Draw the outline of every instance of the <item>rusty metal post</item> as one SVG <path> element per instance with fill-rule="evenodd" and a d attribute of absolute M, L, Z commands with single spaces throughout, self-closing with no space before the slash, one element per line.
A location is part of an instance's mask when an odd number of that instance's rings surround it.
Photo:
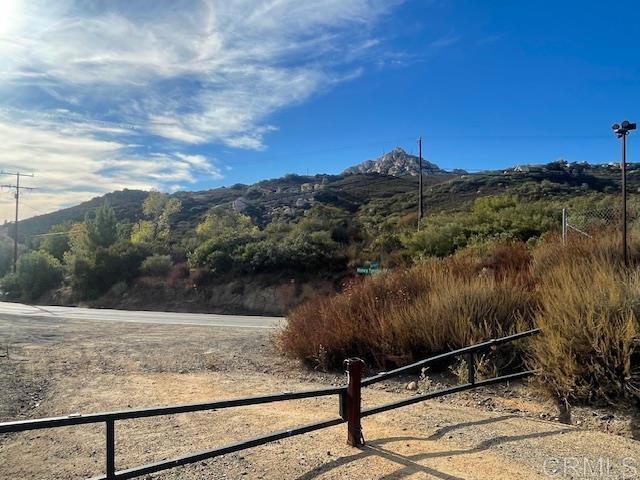
<path fill-rule="evenodd" d="M 346 415 L 348 430 L 348 445 L 356 447 L 364 445 L 361 423 L 361 382 L 364 366 L 364 362 L 358 358 L 350 358 L 344 361 L 348 378 L 348 383 L 346 395 Z"/>

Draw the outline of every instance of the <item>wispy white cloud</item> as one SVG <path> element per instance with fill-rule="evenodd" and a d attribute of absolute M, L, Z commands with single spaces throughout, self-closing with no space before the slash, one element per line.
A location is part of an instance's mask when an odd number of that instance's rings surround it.
<path fill-rule="evenodd" d="M 19 18 L 28 27 L 0 38 L 1 79 L 5 82 L 38 85 L 57 97 L 76 105 L 106 100 L 110 108 L 152 134 L 186 143 L 218 142 L 241 148 L 262 148 L 264 134 L 274 128 L 266 122 L 269 115 L 281 108 L 302 102 L 314 94 L 349 76 L 354 59 L 378 45 L 378 40 L 372 37 L 371 26 L 394 2 L 375 0 L 324 0 L 308 3 L 297 0 L 245 1 L 194 1 L 141 3 L 116 1 L 97 3 L 66 1 L 57 2 L 24 2 Z"/>
<path fill-rule="evenodd" d="M 265 0 L 232 1 L 222 0 L 178 0 L 171 2 L 135 2 L 120 0 L 93 2 L 66 0 L 2 0 L 3 19 L 0 23 L 0 137 L 7 140 L 0 145 L 0 166 L 35 171 L 42 189 L 32 200 L 48 211 L 110 190 L 125 188 L 156 188 L 174 190 L 194 182 L 200 175 L 219 180 L 228 168 L 201 154 L 188 153 L 215 143 L 243 149 L 263 150 L 267 134 L 279 127 L 270 122 L 271 115 L 361 74 L 363 61 L 374 61 L 382 52 L 381 40 L 374 34 L 375 23 L 401 0 Z M 9 215 L 6 196 L 0 196 L 0 219 Z"/>
<path fill-rule="evenodd" d="M 93 128 L 85 123 L 74 124 L 68 123 L 61 124 L 41 118 L 34 122 L 16 122 L 0 117 L 0 163 L 3 169 L 14 171 L 33 172 L 36 176 L 28 181 L 29 185 L 39 187 L 36 191 L 28 194 L 28 208 L 22 211 L 21 218 L 58 209 L 88 199 L 105 192 L 126 188 L 133 189 L 163 189 L 168 184 L 188 185 L 194 182 L 196 176 L 206 176 L 212 178 L 221 178 L 222 174 L 214 160 L 200 155 L 189 155 L 181 153 L 153 153 L 143 156 L 131 151 L 127 144 L 89 134 Z M 13 218 L 13 201 L 9 194 L 0 195 L 0 220 Z M 95 125 L 95 131 L 101 131 L 100 125 Z"/>
<path fill-rule="evenodd" d="M 461 36 L 453 34 L 449 34 L 438 38 L 429 43 L 429 47 L 433 49 L 440 49 L 452 46 L 460 42 L 462 38 Z"/>

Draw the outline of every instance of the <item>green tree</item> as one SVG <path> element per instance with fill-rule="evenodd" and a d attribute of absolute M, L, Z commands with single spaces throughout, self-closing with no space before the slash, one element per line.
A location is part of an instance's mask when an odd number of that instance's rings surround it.
<path fill-rule="evenodd" d="M 213 238 L 238 237 L 257 234 L 259 230 L 252 222 L 251 218 L 247 216 L 234 211 L 220 208 L 214 208 L 208 212 L 204 219 L 196 228 L 197 235 L 201 240 L 205 240 Z"/>
<path fill-rule="evenodd" d="M 225 273 L 231 270 L 234 265 L 234 261 L 238 259 L 241 250 L 244 245 L 257 241 L 260 236 L 260 232 L 249 217 L 231 210 L 216 208 L 210 211 L 196 228 L 196 241 L 198 245 L 189 256 L 189 265 L 208 268 L 213 273 Z"/>
<path fill-rule="evenodd" d="M 118 236 L 122 229 L 116 221 L 111 207 L 105 204 L 97 210 L 94 218 L 86 217 L 85 222 L 72 225 L 68 232 L 69 242 L 69 249 L 64 255 L 64 260 L 71 277 L 71 282 L 74 289 L 81 297 L 94 297 L 105 292 L 115 283 L 128 280 L 138 275 L 141 263 L 149 254 L 148 248 L 144 245 L 135 245 L 128 240 L 118 240 Z"/>
<path fill-rule="evenodd" d="M 118 232 L 117 221 L 114 210 L 109 204 L 105 202 L 95 211 L 95 218 L 85 217 L 85 223 L 88 237 L 90 242 L 95 246 L 108 247 L 117 241 L 118 237 Z"/>
<path fill-rule="evenodd" d="M 69 233 L 68 233 L 71 227 L 69 224 L 58 224 L 52 226 L 49 230 L 47 236 L 44 236 L 39 249 L 47 252 L 62 262 L 65 253 L 70 249 Z"/>
<path fill-rule="evenodd" d="M 156 191 L 151 191 L 145 200 L 143 206 L 143 213 L 149 218 L 140 221 L 133 226 L 131 233 L 131 241 L 135 243 L 148 243 L 157 246 L 165 246 L 171 240 L 171 217 L 180 211 L 182 207 L 180 200 Z"/>

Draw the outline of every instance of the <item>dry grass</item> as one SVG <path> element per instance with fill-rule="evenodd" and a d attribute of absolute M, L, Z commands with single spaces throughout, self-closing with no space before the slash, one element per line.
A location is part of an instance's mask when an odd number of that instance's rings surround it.
<path fill-rule="evenodd" d="M 519 242 L 503 242 L 473 246 L 443 260 L 430 259 L 413 267 L 352 283 L 339 295 L 314 299 L 291 312 L 287 325 L 278 338 L 284 353 L 323 368 L 338 367 L 344 358 L 356 355 L 381 368 L 402 364 L 437 353 L 528 328 L 535 324 L 544 332 L 540 337 L 491 353 L 486 369 L 504 371 L 521 363 L 526 352 L 526 361 L 540 372 L 536 383 L 548 392 L 563 399 L 586 401 L 640 397 L 640 273 L 621 266 L 618 242 L 610 237 L 577 240 L 565 247 L 553 236 L 531 249 Z M 635 264 L 640 258 L 640 242 L 631 242 L 631 259 Z"/>
<path fill-rule="evenodd" d="M 545 334 L 533 341 L 530 361 L 539 371 L 536 384 L 565 400 L 605 400 L 611 402 L 627 397 L 640 397 L 640 326 L 638 312 L 640 297 L 640 277 L 636 268 L 624 269 L 619 260 L 619 250 L 611 239 L 603 239 L 599 242 L 587 241 L 578 242 L 563 252 L 555 243 L 539 249 L 540 263 L 534 262 L 539 285 L 538 296 L 539 307 L 534 320 Z"/>
<path fill-rule="evenodd" d="M 424 356 L 473 343 L 492 336 L 511 333 L 532 317 L 532 291 L 513 283 L 508 277 L 496 273 L 488 274 L 480 258 L 460 256 L 444 260 L 432 259 L 410 268 L 352 283 L 339 296 L 318 298 L 302 305 L 289 314 L 287 325 L 279 338 L 281 346 L 286 353 L 319 365 L 323 368 L 339 366 L 343 359 L 352 355 L 357 355 L 382 368 L 405 363 Z"/>

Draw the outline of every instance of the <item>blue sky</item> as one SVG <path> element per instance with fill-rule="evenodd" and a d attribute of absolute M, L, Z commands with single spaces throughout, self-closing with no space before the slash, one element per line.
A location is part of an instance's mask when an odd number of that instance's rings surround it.
<path fill-rule="evenodd" d="M 194 190 L 276 177 L 289 173 L 334 173 L 400 145 L 415 154 L 417 136 L 423 135 L 425 157 L 443 167 L 476 170 L 556 160 L 603 162 L 617 160 L 619 149 L 609 125 L 625 118 L 635 121 L 640 95 L 640 54 L 634 40 L 640 9 L 634 2 L 615 4 L 597 1 L 393 1 L 367 0 L 179 1 L 173 2 L 0 0 L 0 167 L 36 173 L 30 184 L 40 189 L 24 198 L 23 218 L 69 205 L 115 189 Z M 11 193 L 0 193 L 0 219 L 11 217 Z M 630 160 L 639 161 L 633 138 L 630 143 Z"/>

